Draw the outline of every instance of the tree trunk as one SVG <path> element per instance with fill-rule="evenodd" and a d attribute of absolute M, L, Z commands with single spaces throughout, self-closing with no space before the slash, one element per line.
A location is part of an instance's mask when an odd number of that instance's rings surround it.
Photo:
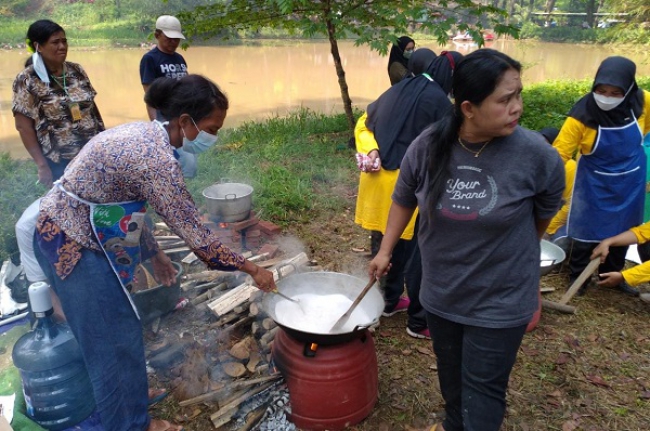
<path fill-rule="evenodd" d="M 553 10 L 555 6 L 555 0 L 547 0 L 546 3 L 545 11 L 546 13 L 550 13 L 554 11 Z"/>
<path fill-rule="evenodd" d="M 555 5 L 555 0 L 547 0 L 546 3 L 545 12 L 548 14 L 545 16 L 545 20 L 550 26 L 551 18 L 550 13 L 553 12 Z"/>
<path fill-rule="evenodd" d="M 596 0 L 587 0 L 586 3 L 586 20 L 589 25 L 589 27 L 594 28 L 594 20 L 595 16 L 594 15 L 596 4 Z"/>
<path fill-rule="evenodd" d="M 354 131 L 355 123 L 352 107 L 352 102 L 349 95 L 348 86 L 345 77 L 345 73 L 341 62 L 336 35 L 336 31 L 333 23 L 330 18 L 326 18 L 326 23 L 331 50 L 332 55 L 338 78 L 338 82 L 340 87 L 344 110 L 347 117 L 351 132 L 353 129 Z"/>

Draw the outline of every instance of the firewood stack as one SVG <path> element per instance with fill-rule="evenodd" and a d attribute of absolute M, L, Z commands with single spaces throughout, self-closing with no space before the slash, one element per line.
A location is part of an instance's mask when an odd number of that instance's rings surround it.
<path fill-rule="evenodd" d="M 283 379 L 270 365 L 271 349 L 274 337 L 279 328 L 276 323 L 263 312 L 261 302 L 264 294 L 255 285 L 251 278 L 243 273 L 208 270 L 190 251 L 180 239 L 172 234 L 163 224 L 156 224 L 156 238 L 160 247 L 175 261 L 183 263 L 184 273 L 181 279 L 181 294 L 185 308 L 169 315 L 175 317 L 161 324 L 161 319 L 147 326 L 146 331 L 153 342 L 146 347 L 150 370 L 169 382 L 183 410 L 183 416 L 188 419 L 207 411 L 215 428 L 223 430 L 240 429 L 252 429 L 270 414 L 282 414 L 282 405 L 286 404 L 288 395 Z M 293 256 L 282 255 L 278 245 L 272 241 L 279 232 L 279 227 L 253 217 L 241 223 L 216 226 L 233 239 L 237 240 L 236 233 L 253 233 L 250 238 L 257 237 L 255 230 L 259 231 L 264 242 L 260 247 L 252 249 L 237 248 L 238 241 L 231 241 L 231 246 L 251 261 L 274 272 L 276 281 L 311 263 L 304 252 Z M 174 321 L 181 324 L 179 328 L 173 328 Z M 249 247 L 254 241 L 246 243 Z"/>
<path fill-rule="evenodd" d="M 263 308 L 261 303 L 264 295 L 261 291 L 251 293 L 249 309 L 249 315 L 253 320 L 251 324 L 251 332 L 253 336 L 257 341 L 260 351 L 266 355 L 270 354 L 274 337 L 278 330 L 277 323 L 267 315 Z"/>

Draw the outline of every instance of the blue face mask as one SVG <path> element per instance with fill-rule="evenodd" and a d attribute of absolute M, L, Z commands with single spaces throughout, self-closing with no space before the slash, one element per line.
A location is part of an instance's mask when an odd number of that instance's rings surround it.
<path fill-rule="evenodd" d="M 190 140 L 186 137 L 183 129 L 181 128 L 183 135 L 183 141 L 182 150 L 188 153 L 195 154 L 199 154 L 206 151 L 211 147 L 216 144 L 218 138 L 217 135 L 213 135 L 199 129 L 193 119 L 191 120 L 199 132 L 194 140 Z"/>

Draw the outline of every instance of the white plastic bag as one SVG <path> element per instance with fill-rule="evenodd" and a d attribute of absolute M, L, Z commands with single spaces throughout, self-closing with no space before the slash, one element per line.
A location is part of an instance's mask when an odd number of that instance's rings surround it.
<path fill-rule="evenodd" d="M 0 318 L 5 318 L 10 316 L 17 312 L 27 308 L 27 303 L 18 303 L 13 300 L 11 288 L 7 285 L 10 283 L 23 271 L 22 266 L 15 266 L 10 260 L 6 260 L 3 264 L 0 270 Z"/>

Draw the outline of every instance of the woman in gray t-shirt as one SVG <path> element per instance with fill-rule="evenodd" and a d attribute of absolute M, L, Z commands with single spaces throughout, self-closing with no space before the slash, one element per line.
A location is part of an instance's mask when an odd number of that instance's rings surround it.
<path fill-rule="evenodd" d="M 555 150 L 538 134 L 520 127 L 518 121 L 523 111 L 520 63 L 497 51 L 482 48 L 466 56 L 456 67 L 453 84 L 454 108 L 446 117 L 421 134 L 407 150 L 394 191 L 387 229 L 378 254 L 369 265 L 370 277 L 379 277 L 386 273 L 394 246 L 416 207 L 420 209 L 419 245 L 421 250 L 423 272 L 420 300 L 427 313 L 427 321 L 436 354 L 441 392 L 446 404 L 446 419 L 442 424 L 434 425 L 431 431 L 498 431 L 503 420 L 508 379 L 526 328 L 538 306 L 540 240 L 548 224 L 560 206 L 564 183 L 563 163 Z"/>

